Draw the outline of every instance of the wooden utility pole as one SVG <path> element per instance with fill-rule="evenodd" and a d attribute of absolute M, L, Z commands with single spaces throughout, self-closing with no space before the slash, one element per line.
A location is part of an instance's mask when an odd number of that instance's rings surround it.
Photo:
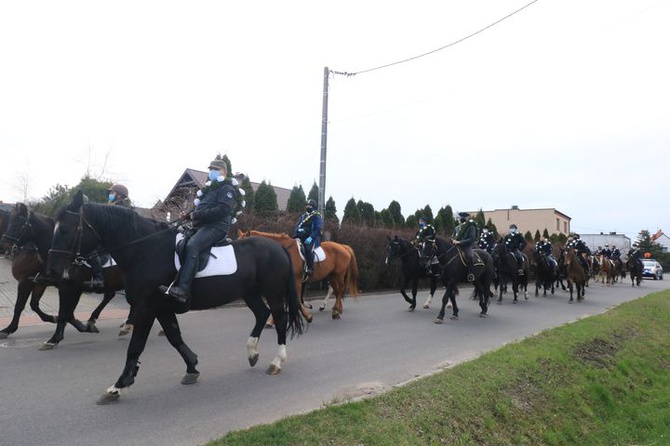
<path fill-rule="evenodd" d="M 326 175 L 326 163 L 327 141 L 328 106 L 329 68 L 324 66 L 323 95 L 322 115 L 321 138 L 320 171 L 318 197 L 318 210 L 325 218 L 324 208 L 325 210 L 325 197 Z"/>

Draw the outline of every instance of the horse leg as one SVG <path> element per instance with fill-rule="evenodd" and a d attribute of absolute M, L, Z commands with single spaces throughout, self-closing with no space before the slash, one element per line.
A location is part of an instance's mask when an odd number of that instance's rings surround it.
<path fill-rule="evenodd" d="M 140 312 L 136 312 L 135 317 L 135 323 L 127 351 L 126 362 L 123 371 L 114 385 L 110 386 L 102 396 L 97 401 L 97 405 L 105 405 L 117 401 L 120 397 L 121 390 L 132 385 L 139 370 L 140 363 L 139 358 L 145 347 L 149 335 L 155 319 L 155 314 L 144 307 Z M 167 324 L 162 328 L 166 331 L 170 330 L 174 331 L 175 327 L 168 327 Z M 173 331 L 170 336 L 175 336 Z M 178 331 L 178 324 L 176 327 Z"/>
<path fill-rule="evenodd" d="M 20 317 L 28 301 L 33 283 L 27 280 L 18 282 L 17 288 L 17 297 L 14 308 L 13 317 L 9 325 L 0 331 L 0 339 L 6 339 L 11 334 L 17 331 L 18 329 Z"/>
<path fill-rule="evenodd" d="M 103 299 L 99 305 L 94 309 L 86 323 L 88 327 L 90 332 L 95 333 L 100 333 L 96 326 L 96 322 L 100 315 L 102 311 L 115 295 L 115 292 L 111 291 L 111 292 L 108 291 L 103 294 Z"/>
<path fill-rule="evenodd" d="M 416 305 L 416 296 L 417 286 L 418 280 L 414 279 L 410 279 L 408 276 L 403 276 L 402 284 L 401 285 L 400 292 L 406 302 L 410 304 L 409 311 L 413 311 Z M 409 297 L 406 292 L 406 289 L 411 280 L 412 287 L 411 290 L 412 294 L 412 298 Z"/>
<path fill-rule="evenodd" d="M 334 292 L 335 298 L 335 302 L 332 308 L 331 315 L 332 319 L 336 320 L 341 318 L 343 311 L 343 299 L 346 288 L 345 280 L 339 279 L 332 279 L 332 284 Z"/>
<path fill-rule="evenodd" d="M 435 318 L 434 323 L 438 324 L 442 324 L 444 322 L 444 318 L 446 310 L 446 306 L 449 299 L 450 288 L 448 287 L 447 287 L 444 294 L 442 298 L 442 304 L 439 312 L 437 317 Z"/>
<path fill-rule="evenodd" d="M 45 342 L 39 349 L 43 351 L 54 349 L 64 338 L 64 332 L 65 326 L 69 323 L 73 326 L 80 332 L 89 332 L 88 328 L 89 327 L 74 318 L 74 310 L 79 302 L 82 291 L 79 286 L 70 281 L 63 281 L 60 285 L 58 290 L 59 300 L 59 308 L 55 332 L 50 339 Z"/>
<path fill-rule="evenodd" d="M 249 359 L 249 363 L 253 366 L 258 359 L 258 343 L 260 339 L 262 328 L 260 324 L 267 316 L 270 311 L 275 321 L 275 330 L 277 333 L 277 343 L 279 347 L 266 372 L 269 375 L 275 375 L 281 372 L 282 367 L 288 358 L 286 351 L 286 334 L 288 323 L 288 317 L 284 308 L 284 299 L 282 295 L 278 294 L 273 296 L 266 296 L 267 306 L 259 296 L 249 298 L 245 298 L 245 301 L 256 317 L 256 323 L 247 342 L 247 351 Z M 336 287 L 333 287 L 334 292 L 337 293 Z M 252 364 L 252 357 L 255 357 Z"/>
<path fill-rule="evenodd" d="M 155 315 L 162 328 L 169 343 L 177 350 L 184 361 L 187 367 L 186 373 L 182 379 L 180 384 L 188 385 L 196 382 L 200 374 L 196 367 L 198 363 L 197 355 L 184 343 L 181 333 L 176 314 L 172 312 L 161 312 Z M 262 330 L 265 319 L 263 319 L 260 326 L 260 330 Z"/>
<path fill-rule="evenodd" d="M 329 283 L 327 295 L 326 296 L 322 302 L 319 308 L 319 311 L 323 311 L 326 308 L 328 301 L 333 295 L 334 294 L 332 286 Z"/>

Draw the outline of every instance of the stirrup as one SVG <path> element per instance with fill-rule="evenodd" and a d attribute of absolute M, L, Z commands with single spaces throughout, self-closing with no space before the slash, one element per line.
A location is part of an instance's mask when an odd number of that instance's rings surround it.
<path fill-rule="evenodd" d="M 467 278 L 468 282 L 474 282 L 475 278 L 474 274 L 472 273 L 468 273 Z"/>

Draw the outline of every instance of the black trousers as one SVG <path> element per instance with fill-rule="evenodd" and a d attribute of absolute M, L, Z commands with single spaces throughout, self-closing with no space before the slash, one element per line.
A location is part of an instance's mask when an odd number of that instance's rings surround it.
<path fill-rule="evenodd" d="M 196 229 L 196 233 L 192 234 L 186 244 L 184 263 L 181 267 L 179 274 L 178 285 L 181 290 L 190 290 L 191 283 L 198 270 L 199 264 L 199 254 L 203 251 L 210 248 L 213 244 L 227 236 L 228 230 L 228 225 L 205 225 Z"/>

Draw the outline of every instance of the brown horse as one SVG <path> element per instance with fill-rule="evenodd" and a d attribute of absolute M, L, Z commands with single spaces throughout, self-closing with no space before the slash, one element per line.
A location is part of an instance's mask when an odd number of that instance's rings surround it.
<path fill-rule="evenodd" d="M 332 308 L 332 319 L 339 319 L 343 311 L 343 298 L 347 288 L 352 296 L 358 296 L 358 268 L 356 258 L 353 250 L 349 245 L 326 241 L 320 244 L 326 255 L 325 259 L 314 263 L 314 273 L 309 277 L 308 282 L 318 282 L 326 279 L 332 288 L 335 298 L 335 302 Z M 239 237 L 258 236 L 269 238 L 281 244 L 290 255 L 297 289 L 302 301 L 303 291 L 303 262 L 299 250 L 298 241 L 285 233 L 271 233 L 253 230 L 245 232 L 238 231 Z M 312 316 L 308 309 L 303 308 L 303 316 L 311 322 Z M 300 303 L 304 308 L 304 302 Z"/>
<path fill-rule="evenodd" d="M 600 281 L 603 285 L 610 285 L 614 284 L 615 280 L 615 267 L 611 259 L 610 259 L 604 255 L 598 255 L 598 261 L 600 265 L 599 274 L 598 276 Z"/>
<path fill-rule="evenodd" d="M 564 263 L 566 268 L 566 272 L 569 292 L 570 292 L 570 298 L 569 302 L 573 303 L 573 285 L 576 289 L 577 295 L 577 302 L 582 301 L 585 293 L 585 288 L 588 276 L 585 270 L 577 257 L 579 254 L 575 253 L 574 248 L 568 248 L 563 251 Z"/>

